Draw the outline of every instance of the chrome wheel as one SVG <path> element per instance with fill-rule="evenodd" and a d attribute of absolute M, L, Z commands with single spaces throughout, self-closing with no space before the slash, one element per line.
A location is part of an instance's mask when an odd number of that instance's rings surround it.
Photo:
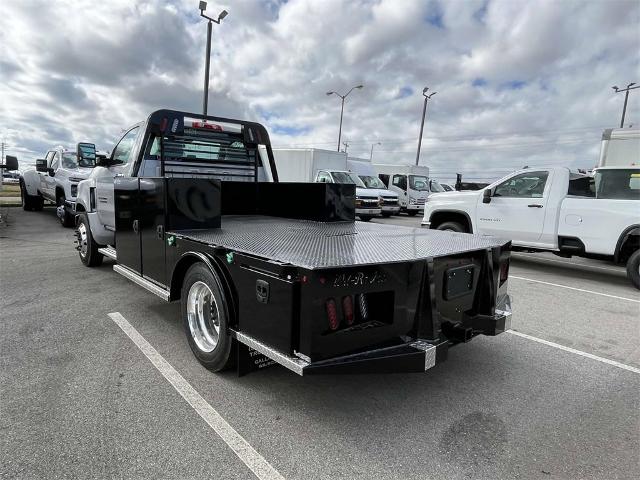
<path fill-rule="evenodd" d="M 188 293 L 187 302 L 187 319 L 190 332 L 195 343 L 200 350 L 207 353 L 212 352 L 216 347 L 219 341 L 220 329 L 219 309 L 215 298 L 211 290 L 207 284 L 201 281 L 197 281 L 191 285 Z"/>
<path fill-rule="evenodd" d="M 87 229 L 83 221 L 78 226 L 77 230 L 78 244 L 80 256 L 84 259 L 87 255 L 88 247 Z"/>

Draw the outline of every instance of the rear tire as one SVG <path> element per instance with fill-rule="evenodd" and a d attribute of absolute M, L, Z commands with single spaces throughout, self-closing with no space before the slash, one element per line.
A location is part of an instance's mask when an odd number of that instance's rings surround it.
<path fill-rule="evenodd" d="M 181 293 L 181 311 L 184 330 L 190 347 L 194 355 L 204 367 L 214 372 L 218 372 L 231 367 L 234 363 L 234 359 L 231 355 L 233 340 L 229 333 L 228 327 L 230 316 L 227 301 L 219 278 L 204 263 L 196 263 L 190 267 L 185 276 Z"/>
<path fill-rule="evenodd" d="M 64 195 L 57 197 L 56 205 L 57 209 L 62 208 L 62 215 L 59 214 L 58 217 L 62 226 L 68 228 L 73 226 L 73 218 L 67 211 L 64 204 L 66 199 L 65 199 Z"/>
<path fill-rule="evenodd" d="M 629 258 L 626 265 L 627 275 L 632 284 L 636 289 L 640 289 L 640 250 L 636 250 Z"/>
<path fill-rule="evenodd" d="M 28 211 L 41 211 L 43 207 L 44 202 L 43 198 L 38 195 L 33 196 L 28 194 L 26 187 L 23 181 L 20 181 L 20 188 L 23 210 Z"/>
<path fill-rule="evenodd" d="M 437 230 L 446 231 L 450 231 L 462 233 L 467 233 L 465 227 L 459 223 L 455 222 L 444 222 L 437 227 Z"/>
<path fill-rule="evenodd" d="M 81 260 L 84 265 L 88 267 L 95 267 L 101 265 L 104 257 L 98 250 L 99 246 L 93 239 L 91 232 L 90 225 L 86 214 L 79 214 L 78 223 L 76 230 L 79 254 Z"/>

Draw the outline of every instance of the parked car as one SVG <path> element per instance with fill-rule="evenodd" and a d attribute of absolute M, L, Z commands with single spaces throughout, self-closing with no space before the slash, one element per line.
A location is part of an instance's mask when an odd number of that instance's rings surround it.
<path fill-rule="evenodd" d="M 72 149 L 59 146 L 48 151 L 44 159 L 37 159 L 35 168 L 24 171 L 20 182 L 22 201 L 24 210 L 42 210 L 45 199 L 57 205 L 57 214 L 63 226 L 70 227 L 74 225 L 74 207 L 76 199 L 78 183 L 89 176 L 95 164 L 95 158 L 84 158 L 78 159 L 77 149 Z"/>

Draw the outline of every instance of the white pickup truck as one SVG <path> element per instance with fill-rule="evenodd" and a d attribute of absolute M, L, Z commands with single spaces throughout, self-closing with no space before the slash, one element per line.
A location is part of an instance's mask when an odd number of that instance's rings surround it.
<path fill-rule="evenodd" d="M 57 216 L 64 227 L 74 226 L 75 213 L 74 209 L 77 193 L 77 187 L 79 182 L 89 177 L 94 167 L 94 160 L 78 159 L 77 150 L 60 147 L 56 147 L 48 151 L 45 158 L 36 160 L 36 167 L 23 172 L 20 184 L 23 208 L 27 211 L 36 210 L 42 210 L 45 199 L 53 202 L 57 207 Z"/>
<path fill-rule="evenodd" d="M 517 171 L 478 191 L 448 192 L 430 196 L 426 205 L 422 225 L 429 228 L 495 236 L 512 239 L 514 249 L 530 251 L 550 251 L 562 256 L 577 256 L 606 259 L 627 265 L 627 273 L 634 286 L 640 289 L 640 166 L 598 167 L 591 176 L 574 173 L 567 168 L 531 168 Z"/>

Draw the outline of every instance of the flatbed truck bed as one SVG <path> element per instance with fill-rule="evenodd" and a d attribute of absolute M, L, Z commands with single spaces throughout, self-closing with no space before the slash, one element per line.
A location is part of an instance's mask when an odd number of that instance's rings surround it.
<path fill-rule="evenodd" d="M 129 175 L 114 175 L 112 191 L 105 188 L 105 169 L 97 165 L 94 176 L 102 181 L 80 183 L 77 237 L 81 261 L 90 267 L 99 264 L 104 256 L 116 260 L 115 271 L 167 301 L 180 301 L 184 330 L 193 353 L 204 366 L 216 372 L 235 364 L 240 375 L 277 363 L 298 374 L 389 372 L 424 372 L 445 359 L 450 346 L 471 341 L 476 335 L 497 335 L 510 328 L 510 299 L 507 292 L 510 243 L 496 238 L 378 224 L 355 222 L 355 188 L 351 185 L 312 183 L 279 183 L 266 131 L 256 124 L 212 117 L 195 121 L 192 114 L 162 110 L 151 115 L 134 141 L 139 149 Z M 267 159 L 257 159 L 258 139 L 266 145 Z M 103 223 L 111 211 L 115 217 L 111 226 Z M 155 171 L 165 175 L 155 176 L 142 173 Z M 202 127 L 208 120 L 221 123 Z"/>

